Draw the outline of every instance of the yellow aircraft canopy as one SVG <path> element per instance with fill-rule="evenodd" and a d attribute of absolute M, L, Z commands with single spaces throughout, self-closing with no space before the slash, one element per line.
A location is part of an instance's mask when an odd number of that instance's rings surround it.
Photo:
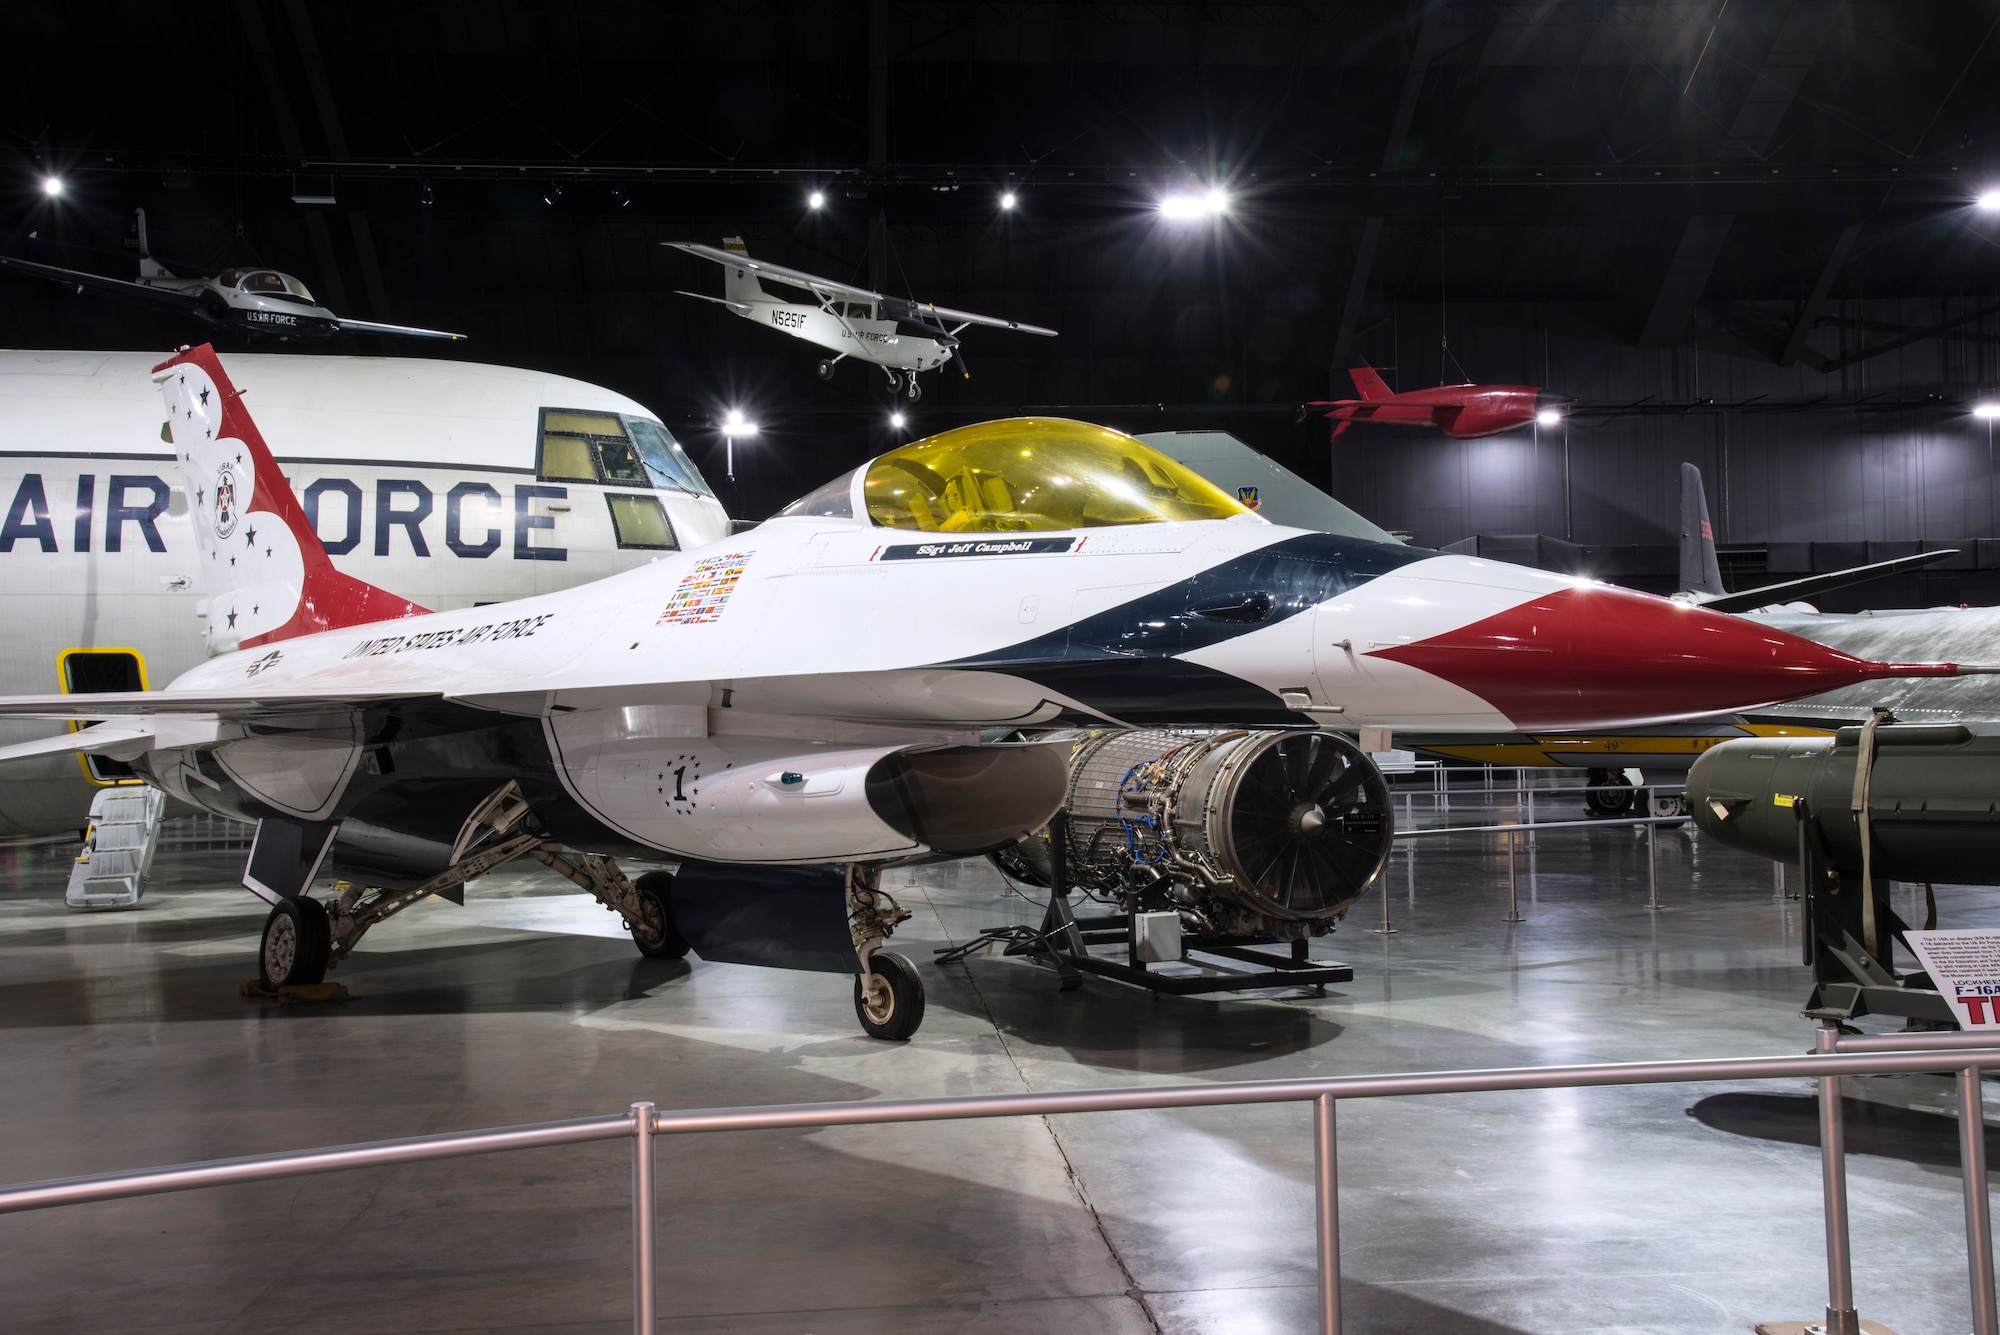
<path fill-rule="evenodd" d="M 864 495 L 869 518 L 876 526 L 932 532 L 1005 532 L 1062 530 L 1173 521 L 1226 519 L 1249 513 L 1243 505 L 1191 470 L 1122 432 L 1078 421 L 1056 418 L 1017 418 L 962 427 L 902 446 L 865 466 Z"/>

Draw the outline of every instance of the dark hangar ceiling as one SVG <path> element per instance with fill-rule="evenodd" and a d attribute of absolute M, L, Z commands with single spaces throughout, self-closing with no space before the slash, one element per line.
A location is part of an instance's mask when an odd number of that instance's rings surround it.
<path fill-rule="evenodd" d="M 825 454 L 774 451 L 744 503 L 753 514 L 822 477 L 880 433 L 882 386 L 860 366 L 821 386 L 807 350 L 672 293 L 715 284 L 713 270 L 656 243 L 740 233 L 771 259 L 1061 329 L 1054 344 L 992 332 L 967 339 L 972 381 L 931 381 L 928 422 L 1028 405 L 1071 405 L 1131 428 L 1225 419 L 1323 479 L 1323 429 L 1292 422 L 1299 401 L 1325 394 L 1351 352 L 1389 366 L 1420 341 L 1404 379 L 1435 380 L 1442 316 L 1594 340 L 1614 349 L 1704 346 L 1752 362 L 1822 371 L 1902 337 L 1988 341 L 2000 250 L 2000 225 L 1971 200 L 2000 183 L 1997 0 L 1706 0 L 1702 3 L 1206 4 L 331 4 L 302 0 L 211 0 L 206 3 L 6 4 L 10 75 L 0 88 L 10 164 L 0 180 L 0 251 L 125 274 L 132 208 L 147 208 L 155 252 L 198 268 L 257 261 L 296 272 L 346 315 L 466 330 L 473 342 L 450 351 L 350 337 L 333 351 L 466 356 L 557 370 L 614 385 L 699 428 L 725 403 L 746 402 L 829 441 Z M 0 288 L 0 341 L 12 346 L 173 346 L 192 332 L 173 322 L 9 277 Z M 1233 202 L 1221 223 L 1170 229 L 1154 210 L 1164 189 L 1223 183 Z M 1872 299 L 1935 302 L 1935 315 L 1879 319 L 1842 304 Z M 52 170 L 69 186 L 53 204 L 36 187 Z M 1513 360 L 1465 370 L 1478 379 L 1515 374 Z"/>

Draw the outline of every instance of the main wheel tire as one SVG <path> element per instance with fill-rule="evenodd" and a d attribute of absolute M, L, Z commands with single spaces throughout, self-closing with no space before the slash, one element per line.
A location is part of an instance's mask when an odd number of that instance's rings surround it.
<path fill-rule="evenodd" d="M 827 359 L 819 362 L 817 366 L 817 372 L 820 379 L 824 381 L 829 381 L 834 377 L 835 369 L 833 360 Z"/>
<path fill-rule="evenodd" d="M 671 960 L 684 958 L 691 946 L 679 931 L 673 917 L 671 894 L 673 876 L 664 870 L 644 873 L 634 883 L 645 919 L 644 924 L 634 924 L 632 934 L 635 945 L 646 958 Z"/>
<path fill-rule="evenodd" d="M 1638 802 L 1638 793 L 1621 772 L 1593 770 L 1588 774 L 1584 800 L 1587 811 L 1594 817 L 1609 818 L 1630 814 Z"/>
<path fill-rule="evenodd" d="M 331 931 L 326 909 L 317 901 L 308 897 L 282 899 L 267 917 L 260 943 L 259 959 L 260 977 L 266 988 L 273 990 L 286 986 L 315 984 L 323 981 L 330 961 Z"/>
<path fill-rule="evenodd" d="M 901 954 L 877 951 L 870 958 L 871 973 L 885 984 L 879 1005 L 871 1004 L 861 978 L 857 976 L 854 985 L 855 1009 L 863 1029 L 870 1037 L 887 1041 L 904 1041 L 916 1033 L 924 1016 L 926 1003 L 923 983 L 914 965 Z"/>
<path fill-rule="evenodd" d="M 913 403 L 919 400 L 923 394 L 915 372 L 911 372 L 908 377 L 907 386 L 905 391 L 908 401 Z"/>

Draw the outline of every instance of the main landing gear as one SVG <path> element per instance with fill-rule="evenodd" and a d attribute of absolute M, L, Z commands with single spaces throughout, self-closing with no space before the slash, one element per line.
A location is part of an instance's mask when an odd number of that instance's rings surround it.
<path fill-rule="evenodd" d="M 912 403 L 917 402 L 923 394 L 915 370 L 901 373 L 885 368 L 891 396 L 902 396 Z"/>
<path fill-rule="evenodd" d="M 446 870 L 407 890 L 386 890 L 337 881 L 330 901 L 299 895 L 279 900 L 268 915 L 259 948 L 259 974 L 263 993 L 321 983 L 328 971 L 346 959 L 371 927 L 434 894 L 462 902 L 464 883 L 522 857 L 531 857 L 567 878 L 622 918 L 639 952 L 649 959 L 674 960 L 688 955 L 692 945 L 675 920 L 673 901 L 674 874 L 659 869 L 629 880 L 611 857 L 580 852 L 550 840 L 535 819 L 517 784 L 510 781 L 482 802 L 464 822 Z M 843 871 L 845 907 L 855 958 L 854 1005 L 862 1028 L 870 1037 L 899 1042 L 915 1034 L 925 1014 L 925 988 L 915 966 L 904 956 L 881 949 L 897 925 L 912 916 L 880 887 L 880 867 L 851 863 Z"/>

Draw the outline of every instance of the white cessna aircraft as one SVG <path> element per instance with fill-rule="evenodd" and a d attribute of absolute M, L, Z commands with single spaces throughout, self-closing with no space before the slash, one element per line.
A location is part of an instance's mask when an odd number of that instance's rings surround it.
<path fill-rule="evenodd" d="M 724 297 L 681 291 L 677 294 L 723 305 L 739 316 L 839 354 L 818 363 L 819 377 L 831 380 L 836 364 L 848 357 L 878 365 L 887 373 L 892 393 L 902 392 L 913 402 L 921 397 L 917 374 L 956 359 L 962 374 L 970 375 L 959 349 L 958 335 L 970 326 L 1001 328 L 1050 337 L 1057 336 L 1051 329 L 898 298 L 749 257 L 742 238 L 726 238 L 721 249 L 697 243 L 661 243 L 720 264 L 724 269 Z M 801 299 L 793 300 L 768 290 L 766 282 L 793 288 Z"/>
<path fill-rule="evenodd" d="M 1868 679 L 1955 675 L 1955 665 L 1866 662 L 1736 618 L 1535 570 L 1270 524 L 1179 464 L 1116 431 L 1052 418 L 971 425 L 895 449 L 810 494 L 755 531 L 556 595 L 370 623 L 398 600 L 336 571 L 219 361 L 205 346 L 158 368 L 215 617 L 230 617 L 241 648 L 188 670 L 161 692 L 0 698 L 0 714 L 102 719 L 75 735 L 0 750 L 0 760 L 69 749 L 116 757 L 188 803 L 260 824 L 244 884 L 271 902 L 259 965 L 271 985 L 319 979 L 376 921 L 522 855 L 544 861 L 621 913 L 642 952 L 851 971 L 862 1026 L 877 1037 L 907 1037 L 922 1015 L 922 986 L 909 962 L 878 949 L 900 915 L 878 884 L 886 862 L 974 855 L 1010 845 L 1053 818 L 1067 795 L 1067 746 L 995 743 L 990 731 L 1074 721 L 1281 728 L 1319 717 L 1354 724 L 1510 731 L 1704 715 Z M 1294 846 L 1349 838 L 1347 801 L 1334 791 L 1273 832 Z M 679 871 L 626 880 L 616 857 L 679 861 Z M 336 899 L 310 895 L 322 868 L 352 880 Z"/>
<path fill-rule="evenodd" d="M 559 590 L 653 561 L 667 551 L 705 545 L 728 533 L 728 517 L 691 461 L 647 407 L 610 389 L 543 372 L 440 360 L 251 354 L 230 357 L 306 516 L 341 571 L 430 609 L 463 608 Z M 0 678 L 13 690 L 137 690 L 169 680 L 235 641 L 226 616 L 211 619 L 185 492 L 150 373 L 158 354 L 0 350 L 0 618 Z M 98 791 L 133 778 L 127 768 L 101 757 L 52 756 L 0 770 L 0 836 L 77 832 Z M 0 719 L 0 745 L 62 732 L 66 725 Z"/>

